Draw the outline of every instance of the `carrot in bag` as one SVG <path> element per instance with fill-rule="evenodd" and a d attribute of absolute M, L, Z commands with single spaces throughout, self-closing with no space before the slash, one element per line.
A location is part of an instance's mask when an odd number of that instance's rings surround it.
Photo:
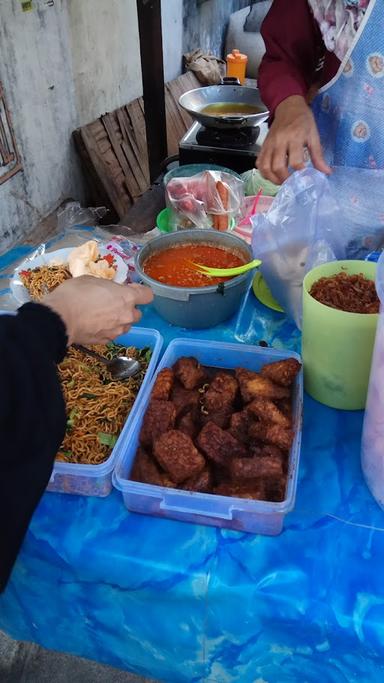
<path fill-rule="evenodd" d="M 229 194 L 229 190 L 227 185 L 221 181 L 216 181 L 216 188 L 220 198 L 224 210 L 228 209 Z M 226 231 L 228 228 L 228 216 L 226 213 L 221 215 L 217 215 L 217 229 L 220 231 Z"/>

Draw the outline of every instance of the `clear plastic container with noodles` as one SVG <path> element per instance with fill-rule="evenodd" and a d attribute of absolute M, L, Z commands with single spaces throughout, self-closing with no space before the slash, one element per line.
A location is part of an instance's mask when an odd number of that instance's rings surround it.
<path fill-rule="evenodd" d="M 376 287 L 380 302 L 380 312 L 375 341 L 364 421 L 362 443 L 361 459 L 363 472 L 368 486 L 372 494 L 380 506 L 384 509 L 384 252 L 378 260 L 376 279 Z"/>

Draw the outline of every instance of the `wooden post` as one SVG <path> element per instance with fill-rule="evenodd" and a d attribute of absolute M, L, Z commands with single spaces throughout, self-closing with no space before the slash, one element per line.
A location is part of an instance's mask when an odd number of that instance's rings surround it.
<path fill-rule="evenodd" d="M 137 4 L 143 89 L 143 93 L 150 179 L 152 183 L 159 176 L 161 163 L 167 156 L 167 142 L 165 104 L 163 59 L 161 13 L 161 0 L 136 0 Z"/>

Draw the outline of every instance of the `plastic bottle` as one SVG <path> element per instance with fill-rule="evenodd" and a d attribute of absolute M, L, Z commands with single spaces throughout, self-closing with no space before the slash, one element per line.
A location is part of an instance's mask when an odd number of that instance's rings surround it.
<path fill-rule="evenodd" d="M 243 84 L 245 79 L 245 75 L 248 59 L 247 55 L 243 54 L 237 49 L 233 49 L 231 54 L 228 54 L 226 58 L 227 64 L 226 76 L 231 77 L 238 78 L 241 84 Z"/>

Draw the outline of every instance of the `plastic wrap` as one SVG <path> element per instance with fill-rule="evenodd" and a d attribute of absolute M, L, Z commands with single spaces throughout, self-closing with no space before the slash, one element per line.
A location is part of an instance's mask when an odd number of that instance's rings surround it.
<path fill-rule="evenodd" d="M 252 244 L 254 255 L 262 260 L 262 273 L 273 295 L 292 319 L 300 328 L 302 305 L 302 284 L 305 273 L 313 267 L 334 259 L 343 257 L 343 250 L 339 235 L 342 216 L 340 209 L 332 194 L 326 177 L 313 169 L 306 169 L 292 175 L 284 184 L 267 213 L 255 215 L 252 219 L 253 227 Z"/>
<path fill-rule="evenodd" d="M 243 182 L 230 174 L 216 171 L 207 171 L 187 178 L 172 178 L 166 188 L 166 199 L 167 205 L 172 211 L 173 229 L 208 228 L 212 228 L 222 231 L 229 230 L 233 219 L 239 215 L 242 200 L 244 195 L 243 190 Z"/>

